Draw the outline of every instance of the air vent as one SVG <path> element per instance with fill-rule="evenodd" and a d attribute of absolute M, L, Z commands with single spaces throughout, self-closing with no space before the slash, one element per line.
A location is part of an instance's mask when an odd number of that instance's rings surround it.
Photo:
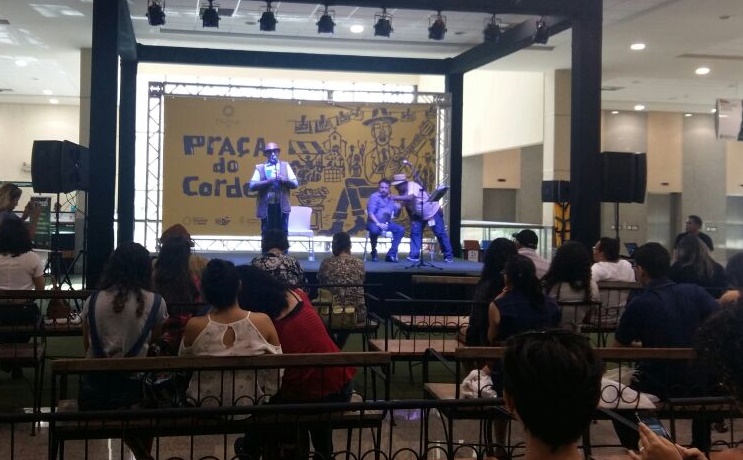
<path fill-rule="evenodd" d="M 602 86 L 601 89 L 603 91 L 618 91 L 624 89 L 624 87 L 614 86 Z"/>
<path fill-rule="evenodd" d="M 0 88 L 0 93 L 14 92 L 13 91 L 13 89 L 7 88 Z"/>
<path fill-rule="evenodd" d="M 6 19 L 0 19 L 0 25 L 9 25 L 10 23 L 10 21 Z"/>

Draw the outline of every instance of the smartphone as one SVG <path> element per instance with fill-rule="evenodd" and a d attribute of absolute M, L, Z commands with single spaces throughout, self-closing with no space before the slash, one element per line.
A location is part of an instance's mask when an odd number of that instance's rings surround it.
<path fill-rule="evenodd" d="M 657 435 L 666 439 L 671 440 L 671 436 L 662 424 L 660 420 L 656 417 L 651 415 L 641 414 L 636 414 L 637 421 L 643 423 L 649 428 Z"/>

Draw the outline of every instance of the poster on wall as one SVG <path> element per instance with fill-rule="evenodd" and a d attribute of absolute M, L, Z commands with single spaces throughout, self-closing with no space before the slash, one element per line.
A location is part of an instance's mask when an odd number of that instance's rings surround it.
<path fill-rule="evenodd" d="M 715 120 L 717 131 L 717 138 L 743 141 L 743 102 L 739 99 L 718 99 L 716 106 L 716 115 Z"/>
<path fill-rule="evenodd" d="M 298 179 L 299 187 L 291 191 L 291 204 L 312 207 L 312 227 L 316 234 L 329 235 L 341 230 L 354 234 L 365 231 L 367 198 L 378 189 L 378 181 L 403 172 L 411 178 L 414 167 L 429 190 L 435 187 L 437 130 L 437 107 L 427 104 L 364 104 L 341 106 L 323 102 L 214 98 L 167 96 L 164 103 L 163 194 L 162 211 L 163 229 L 179 222 L 187 227 L 192 235 L 260 235 L 260 221 L 256 216 L 256 195 L 248 189 L 257 164 L 264 163 L 263 148 L 268 141 L 278 143 L 281 149 L 279 160 L 288 162 Z"/>

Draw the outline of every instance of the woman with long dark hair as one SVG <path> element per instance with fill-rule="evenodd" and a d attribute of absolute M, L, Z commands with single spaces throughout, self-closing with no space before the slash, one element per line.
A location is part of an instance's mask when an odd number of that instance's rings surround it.
<path fill-rule="evenodd" d="M 161 327 L 167 315 L 167 307 L 160 296 L 150 291 L 151 272 L 152 266 L 148 251 L 138 243 L 128 242 L 120 245 L 107 262 L 100 283 L 100 290 L 87 299 L 83 307 L 83 342 L 86 358 L 97 358 L 146 357 L 149 342 L 154 342 L 161 334 Z M 142 397 L 141 382 L 138 376 L 113 372 L 108 374 L 83 375 L 79 396 L 79 404 L 82 410 L 112 410 L 139 407 Z M 134 437 L 125 437 L 124 442 L 130 447 L 136 459 L 151 459 L 152 438 Z"/>
<path fill-rule="evenodd" d="M 185 325 L 194 314 L 201 314 L 195 305 L 180 305 L 176 308 L 175 304 L 187 304 L 201 301 L 200 289 L 201 283 L 201 278 L 189 269 L 189 262 L 191 255 L 191 240 L 181 236 L 175 236 L 167 239 L 163 242 L 158 256 L 154 263 L 153 276 L 153 291 L 161 295 L 169 305 L 169 316 L 163 326 L 163 333 L 158 343 L 160 355 L 177 355 Z"/>
<path fill-rule="evenodd" d="M 284 353 L 333 353 L 341 351 L 330 337 L 324 324 L 312 305 L 306 293 L 300 289 L 291 288 L 281 280 L 267 272 L 252 266 L 239 266 L 238 270 L 243 285 L 238 298 L 242 308 L 266 313 L 274 322 Z M 285 370 L 280 391 L 276 397 L 272 398 L 272 402 L 345 402 L 350 400 L 353 389 L 352 379 L 355 374 L 355 368 L 331 367 L 333 368 L 289 368 Z M 309 430 L 315 451 L 321 458 L 332 459 L 333 448 L 330 427 L 321 423 Z"/>
<path fill-rule="evenodd" d="M 545 292 L 558 301 L 599 301 L 598 285 L 591 278 L 591 255 L 584 244 L 574 241 L 568 241 L 558 248 L 547 272 L 542 279 Z"/>
<path fill-rule="evenodd" d="M 727 281 L 731 289 L 726 292 L 720 297 L 719 301 L 723 307 L 730 306 L 737 304 L 743 304 L 741 300 L 743 297 L 743 253 L 738 253 L 730 258 L 727 263 L 726 270 Z"/>
<path fill-rule="evenodd" d="M 559 327 L 561 319 L 561 313 L 555 301 L 550 297 L 545 295 L 539 280 L 536 276 L 536 269 L 532 260 L 522 255 L 517 254 L 508 259 L 502 272 L 504 286 L 500 294 L 490 303 L 488 313 L 489 320 L 488 333 L 488 339 L 492 345 L 503 344 L 510 337 L 531 330 L 541 330 Z M 503 381 L 501 370 L 501 362 L 499 361 L 490 366 L 486 366 L 482 371 L 491 375 L 496 392 L 501 396 L 503 388 Z M 504 446 L 507 425 L 501 421 L 496 421 L 494 428 L 497 446 Z M 504 453 L 500 447 L 496 453 L 496 458 L 504 458 Z"/>
<path fill-rule="evenodd" d="M 508 238 L 497 238 L 491 242 L 484 254 L 483 267 L 479 280 L 475 288 L 473 299 L 474 303 L 470 314 L 468 326 L 465 335 L 465 342 L 467 346 L 484 346 L 488 344 L 487 334 L 488 330 L 488 304 L 503 290 L 504 284 L 502 272 L 507 261 L 513 256 L 517 254 L 516 244 Z"/>
<path fill-rule="evenodd" d="M 689 234 L 682 238 L 677 247 L 677 260 L 671 267 L 668 278 L 677 283 L 684 283 L 695 284 L 704 288 L 715 298 L 720 298 L 727 286 L 727 279 L 724 268 L 718 263 L 713 260 L 705 243 L 695 235 Z"/>
<path fill-rule="evenodd" d="M 511 336 L 528 330 L 558 327 L 561 319 L 560 311 L 555 301 L 550 296 L 545 296 L 540 283 L 536 276 L 536 271 L 533 262 L 525 256 L 515 255 L 508 260 L 503 271 L 504 287 L 501 293 L 489 305 L 489 319 L 488 338 L 491 344 L 502 343 Z"/>

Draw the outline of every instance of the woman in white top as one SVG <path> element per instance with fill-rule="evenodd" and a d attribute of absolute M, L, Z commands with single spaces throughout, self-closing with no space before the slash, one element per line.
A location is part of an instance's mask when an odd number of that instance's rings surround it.
<path fill-rule="evenodd" d="M 207 265 L 202 275 L 202 287 L 203 297 L 212 307 L 207 315 L 200 317 L 192 317 L 185 326 L 184 335 L 179 352 L 179 356 L 251 356 L 267 354 L 280 354 L 281 350 L 277 332 L 271 320 L 266 314 L 242 310 L 237 301 L 240 282 L 237 270 L 231 262 L 213 258 Z M 250 371 L 230 373 L 218 371 L 203 371 L 192 376 L 187 393 L 189 403 L 199 406 L 242 406 L 266 402 L 279 389 L 281 376 L 277 369 L 254 372 Z"/>
<path fill-rule="evenodd" d="M 40 257 L 32 251 L 32 244 L 31 239 L 20 219 L 5 219 L 0 225 L 0 290 L 44 290 L 45 285 L 44 274 L 44 265 Z M 4 300 L 0 307 L 0 323 L 8 326 L 34 324 L 40 314 L 38 307 L 23 300 Z M 27 333 L 2 333 L 0 337 L 0 342 L 11 343 L 27 343 L 31 336 Z M 2 365 L 4 370 L 10 372 L 15 379 L 23 377 L 20 367 Z"/>

